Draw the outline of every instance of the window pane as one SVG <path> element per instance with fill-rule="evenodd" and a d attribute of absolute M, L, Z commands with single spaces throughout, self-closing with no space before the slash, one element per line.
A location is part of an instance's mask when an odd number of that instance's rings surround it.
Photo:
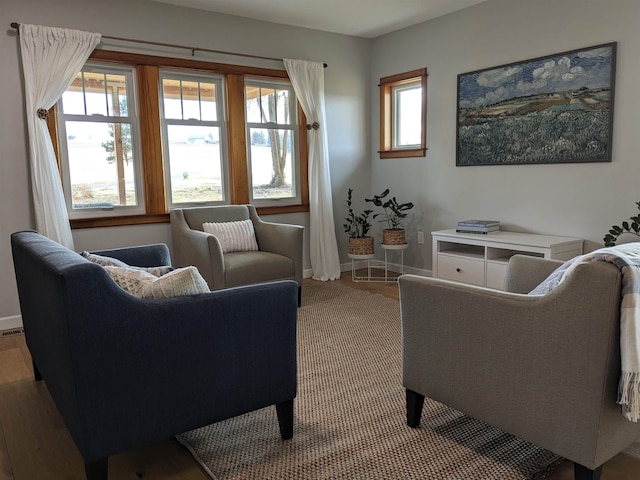
<path fill-rule="evenodd" d="M 203 121 L 217 121 L 216 95 L 215 84 L 200 82 L 200 89 L 201 115 Z"/>
<path fill-rule="evenodd" d="M 63 114 L 114 116 L 128 116 L 126 79 L 125 75 L 87 72 L 80 72 L 62 96 Z"/>
<path fill-rule="evenodd" d="M 251 86 L 247 86 L 245 92 L 247 108 L 247 122 L 252 123 L 275 123 L 283 125 L 287 125 L 291 124 L 290 111 L 290 94 L 288 90 Z"/>
<path fill-rule="evenodd" d="M 131 123 L 121 123 L 75 122 L 67 121 L 66 126 L 72 204 L 74 209 L 121 206 L 133 206 L 137 205 L 134 169 L 134 161 L 131 140 Z"/>
<path fill-rule="evenodd" d="M 178 80 L 164 78 L 162 82 L 163 86 L 164 112 L 164 117 L 171 119 L 182 119 L 182 107 L 181 96 L 180 81 Z"/>
<path fill-rule="evenodd" d="M 251 146 L 250 155 L 253 199 L 289 198 L 295 197 L 296 193 L 293 185 L 295 184 L 294 173 L 292 166 L 292 154 L 293 144 L 291 131 L 283 129 L 268 129 L 250 128 L 250 135 Z"/>
<path fill-rule="evenodd" d="M 421 129 L 422 95 L 420 87 L 399 87 L 394 89 L 394 102 L 395 110 L 394 115 L 395 121 L 395 147 L 403 147 L 421 145 Z"/>
<path fill-rule="evenodd" d="M 201 118 L 200 112 L 199 89 L 198 82 L 190 81 L 182 81 L 183 119 L 191 119 L 200 120 Z"/>
<path fill-rule="evenodd" d="M 220 143 L 220 129 L 215 127 L 168 125 L 167 130 L 168 135 L 171 193 L 172 203 L 210 202 L 224 200 L 222 184 L 222 173 Z"/>
<path fill-rule="evenodd" d="M 217 121 L 216 88 L 215 83 L 181 80 L 168 78 L 164 78 L 162 82 L 163 86 L 164 112 L 164 118 L 169 119 L 199 120 L 206 121 Z"/>

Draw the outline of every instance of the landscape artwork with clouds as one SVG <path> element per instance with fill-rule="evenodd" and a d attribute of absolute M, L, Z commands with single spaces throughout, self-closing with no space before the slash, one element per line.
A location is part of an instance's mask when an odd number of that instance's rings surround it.
<path fill-rule="evenodd" d="M 566 163 L 611 161 L 611 142 L 613 113 L 616 43 L 611 43 L 458 75 L 456 166 L 485 165 Z"/>

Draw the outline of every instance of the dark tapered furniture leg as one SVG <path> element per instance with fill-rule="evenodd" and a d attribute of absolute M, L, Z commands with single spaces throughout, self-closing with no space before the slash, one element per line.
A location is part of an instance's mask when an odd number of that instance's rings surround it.
<path fill-rule="evenodd" d="M 575 480 L 600 480 L 603 466 L 601 466 L 593 470 L 590 469 L 577 463 L 574 463 L 574 476 Z"/>
<path fill-rule="evenodd" d="M 422 411 L 425 397 L 409 389 L 406 389 L 406 404 L 407 410 L 406 414 L 407 418 L 407 425 L 413 428 L 415 428 L 419 426 Z"/>
<path fill-rule="evenodd" d="M 41 381 L 42 379 L 42 377 L 34 361 L 32 359 L 32 364 L 33 368 L 35 381 Z"/>
<path fill-rule="evenodd" d="M 298 307 L 301 307 L 302 293 L 302 288 L 300 285 L 298 288 Z"/>
<path fill-rule="evenodd" d="M 96 460 L 89 462 L 85 462 L 85 468 L 86 476 L 87 480 L 107 480 L 108 476 L 108 458 Z"/>
<path fill-rule="evenodd" d="M 282 439 L 287 440 L 293 437 L 294 406 L 294 401 L 292 398 L 291 400 L 277 404 L 276 403 L 276 408 L 280 431 Z"/>

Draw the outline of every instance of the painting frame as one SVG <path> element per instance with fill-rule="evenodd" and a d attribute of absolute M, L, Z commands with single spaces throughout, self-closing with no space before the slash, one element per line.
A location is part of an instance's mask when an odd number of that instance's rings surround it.
<path fill-rule="evenodd" d="M 617 42 L 611 42 L 464 73 L 457 75 L 456 146 L 456 166 L 546 164 L 611 162 L 614 108 Z"/>

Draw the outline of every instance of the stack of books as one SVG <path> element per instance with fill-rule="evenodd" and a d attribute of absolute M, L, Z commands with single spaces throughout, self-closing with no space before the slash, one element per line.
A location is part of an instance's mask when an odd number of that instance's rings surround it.
<path fill-rule="evenodd" d="M 456 232 L 460 233 L 464 233 L 485 234 L 499 230 L 500 222 L 493 220 L 464 220 L 458 222 Z"/>

